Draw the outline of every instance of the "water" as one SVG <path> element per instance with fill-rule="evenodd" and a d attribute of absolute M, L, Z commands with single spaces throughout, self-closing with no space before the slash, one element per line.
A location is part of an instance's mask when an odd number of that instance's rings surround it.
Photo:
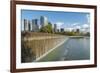
<path fill-rule="evenodd" d="M 46 56 L 40 60 L 40 62 L 49 61 L 60 61 L 75 60 L 86 60 L 90 59 L 90 38 L 70 38 L 70 39 L 65 42 L 65 43 L 58 47 Z"/>
<path fill-rule="evenodd" d="M 72 38 L 74 39 L 70 39 L 67 44 L 68 45 L 63 46 L 67 49 L 64 49 L 68 51 L 66 54 L 67 55 L 62 56 L 65 57 L 65 60 L 81 60 L 90 59 L 90 42 L 89 38 L 77 38 L 79 39 Z M 65 51 L 65 52 L 66 52 L 67 51 Z"/>

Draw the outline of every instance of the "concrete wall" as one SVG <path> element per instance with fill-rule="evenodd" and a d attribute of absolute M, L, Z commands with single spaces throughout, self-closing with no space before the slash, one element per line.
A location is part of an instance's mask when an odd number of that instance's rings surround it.
<path fill-rule="evenodd" d="M 35 61 L 36 60 L 43 55 L 53 48 L 57 45 L 63 42 L 64 41 L 66 36 L 52 34 L 42 33 L 32 33 L 31 36 L 25 37 L 27 36 L 22 37 L 25 39 L 22 39 L 22 43 L 20 44 L 22 44 L 21 49 L 25 49 L 21 52 L 24 54 L 22 56 L 26 54 L 24 53 L 23 52 L 25 52 L 25 50 L 30 52 L 29 53 L 28 55 L 31 54 L 29 55 L 34 55 L 32 56 L 23 56 L 26 57 L 25 62 L 30 62 L 34 60 Z M 30 60 L 26 60 L 29 59 L 30 58 Z M 33 57 L 35 58 L 32 58 Z"/>

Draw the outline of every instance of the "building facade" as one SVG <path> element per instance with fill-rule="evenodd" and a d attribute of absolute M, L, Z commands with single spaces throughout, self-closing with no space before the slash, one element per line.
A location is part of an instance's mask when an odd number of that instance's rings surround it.
<path fill-rule="evenodd" d="M 30 20 L 28 20 L 28 31 L 31 31 L 31 27 L 32 27 Z"/>
<path fill-rule="evenodd" d="M 54 24 L 54 32 L 57 32 L 57 24 Z"/>
<path fill-rule="evenodd" d="M 22 27 L 24 27 L 24 31 L 28 31 L 28 20 L 26 19 L 24 19 L 24 24 L 23 22 L 24 26 Z"/>
<path fill-rule="evenodd" d="M 41 16 L 40 19 L 40 23 L 41 27 L 43 27 L 47 25 L 48 25 L 48 21 L 47 17 L 43 16 Z"/>
<path fill-rule="evenodd" d="M 32 31 L 35 32 L 39 31 L 38 19 L 33 19 L 32 22 Z"/>
<path fill-rule="evenodd" d="M 60 32 L 64 32 L 64 28 L 62 28 L 61 27 Z"/>

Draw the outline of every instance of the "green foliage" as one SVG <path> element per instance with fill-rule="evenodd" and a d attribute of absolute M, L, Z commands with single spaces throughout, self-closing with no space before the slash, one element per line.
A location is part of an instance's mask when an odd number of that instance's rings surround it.
<path fill-rule="evenodd" d="M 84 33 L 84 36 L 90 36 L 90 33 L 88 31 L 85 35 Z"/>
<path fill-rule="evenodd" d="M 66 32 L 66 35 L 72 36 L 75 35 L 75 32 Z"/>
<path fill-rule="evenodd" d="M 78 32 L 72 32 L 74 31 L 71 32 L 67 31 L 65 32 L 57 32 L 57 34 L 65 35 L 72 36 L 81 36 L 82 34 Z"/>
<path fill-rule="evenodd" d="M 75 36 L 79 34 L 75 32 L 70 32 L 66 31 L 68 32 L 59 32 L 58 34 L 66 35 L 71 36 Z"/>
<path fill-rule="evenodd" d="M 53 32 L 52 28 L 52 24 L 51 23 L 47 23 L 49 24 L 43 27 L 41 27 L 40 32 L 51 33 Z"/>
<path fill-rule="evenodd" d="M 90 33 L 89 32 L 85 33 L 73 32 L 74 31 L 71 32 L 68 31 L 64 32 L 59 32 L 55 33 L 58 34 L 70 36 L 90 36 Z"/>

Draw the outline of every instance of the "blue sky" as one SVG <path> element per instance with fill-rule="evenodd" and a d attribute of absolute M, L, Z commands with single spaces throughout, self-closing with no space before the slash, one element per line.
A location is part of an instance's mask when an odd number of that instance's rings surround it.
<path fill-rule="evenodd" d="M 90 19 L 89 21 L 90 17 L 90 14 L 88 13 L 84 13 L 80 12 L 82 13 L 78 12 L 64 12 L 58 11 L 60 12 L 56 11 L 46 11 L 32 10 L 21 10 L 21 18 L 23 22 L 23 19 L 28 19 L 29 20 L 36 19 L 40 19 L 40 16 L 45 16 L 49 19 L 47 20 L 53 24 L 55 24 L 56 23 L 58 27 L 63 28 L 79 28 L 88 27 L 89 29 L 90 21 L 89 23 Z"/>

